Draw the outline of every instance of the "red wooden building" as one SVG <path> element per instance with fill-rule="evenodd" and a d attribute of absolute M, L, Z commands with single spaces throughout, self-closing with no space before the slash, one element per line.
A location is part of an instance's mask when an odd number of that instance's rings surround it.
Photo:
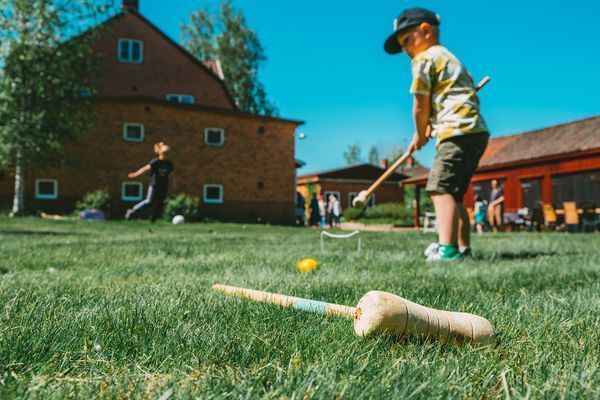
<path fill-rule="evenodd" d="M 301 193 L 309 200 L 310 194 L 315 193 L 320 193 L 328 198 L 329 194 L 333 194 L 339 199 L 343 209 L 351 207 L 352 201 L 360 191 L 365 190 L 377 179 L 385 172 L 385 169 L 369 164 L 360 164 L 306 175 L 298 177 L 298 191 Z M 369 205 L 371 205 L 394 202 L 402 202 L 404 198 L 403 188 L 401 184 L 402 180 L 408 177 L 408 175 L 396 172 L 376 191 L 369 201 Z"/>
<path fill-rule="evenodd" d="M 480 162 L 480 166 L 472 180 L 465 197 L 465 205 L 472 208 L 474 194 L 478 193 L 489 200 L 491 181 L 496 178 L 504 187 L 505 193 L 505 211 L 514 212 L 520 208 L 526 207 L 533 209 L 541 202 L 552 205 L 556 208 L 562 208 L 563 202 L 575 202 L 580 206 L 600 207 L 600 115 L 592 117 L 515 135 L 492 138 Z M 404 184 L 414 184 L 421 188 L 426 185 L 428 175 L 420 175 L 405 181 Z"/>

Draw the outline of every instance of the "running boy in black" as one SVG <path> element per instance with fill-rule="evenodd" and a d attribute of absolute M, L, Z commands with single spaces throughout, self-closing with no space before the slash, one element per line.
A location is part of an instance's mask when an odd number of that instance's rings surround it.
<path fill-rule="evenodd" d="M 150 219 L 152 223 L 161 216 L 168 188 L 168 176 L 173 170 L 173 165 L 171 161 L 167 159 L 167 155 L 170 149 L 164 142 L 159 142 L 154 145 L 154 150 L 158 157 L 152 160 L 146 165 L 134 172 L 128 174 L 129 179 L 133 179 L 150 170 L 151 176 L 146 199 L 143 200 L 127 211 L 125 219 L 130 220 L 136 213 L 149 206 L 153 207 Z"/>

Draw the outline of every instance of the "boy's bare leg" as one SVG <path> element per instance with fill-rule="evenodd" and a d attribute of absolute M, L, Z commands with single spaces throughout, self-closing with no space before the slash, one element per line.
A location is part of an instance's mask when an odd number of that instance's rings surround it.
<path fill-rule="evenodd" d="M 455 199 L 450 194 L 442 193 L 431 193 L 431 197 L 434 205 L 439 238 L 439 244 L 448 245 L 457 243 L 457 239 L 458 219 L 456 214 L 457 212 L 457 205 Z"/>
<path fill-rule="evenodd" d="M 456 206 L 458 217 L 458 241 L 459 247 L 470 247 L 470 221 L 468 213 L 465 206 L 461 203 L 457 203 Z"/>

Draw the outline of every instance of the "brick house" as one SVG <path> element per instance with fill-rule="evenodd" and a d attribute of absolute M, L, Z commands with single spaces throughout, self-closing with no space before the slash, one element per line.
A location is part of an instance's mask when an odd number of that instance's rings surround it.
<path fill-rule="evenodd" d="M 286 224 L 294 222 L 296 163 L 294 156 L 294 134 L 301 121 L 255 115 L 239 111 L 225 86 L 219 62 L 200 62 L 138 13 L 138 0 L 124 0 L 123 11 L 94 29 L 103 29 L 93 45 L 94 52 L 100 57 L 99 75 L 92 80 L 96 91 L 93 96 L 94 127 L 92 133 L 65 148 L 69 161 L 62 167 L 29 171 L 26 175 L 25 203 L 28 208 L 50 212 L 67 212 L 86 192 L 106 188 L 114 199 L 116 217 L 145 197 L 149 175 L 133 180 L 127 179 L 127 173 L 136 170 L 153 158 L 152 145 L 158 141 L 166 141 L 171 147 L 170 157 L 175 166 L 168 194 L 185 193 L 200 197 L 203 216 L 231 221 L 266 222 Z M 13 180 L 7 171 L 0 181 L 1 207 L 9 206 L 13 195 Z"/>
<path fill-rule="evenodd" d="M 351 206 L 352 201 L 360 191 L 365 190 L 384 173 L 386 169 L 368 164 L 360 164 L 306 175 L 298 177 L 298 191 L 306 197 L 308 204 L 310 193 L 320 193 L 327 198 L 329 194 L 334 194 L 340 201 L 343 210 Z M 403 202 L 404 196 L 403 188 L 401 184 L 402 180 L 408 177 L 406 174 L 396 172 L 389 177 L 376 191 L 369 201 L 369 205 L 380 204 L 394 202 Z"/>
<path fill-rule="evenodd" d="M 600 207 L 600 115 L 533 131 L 491 139 L 465 196 L 465 205 L 472 208 L 474 193 L 480 193 L 484 199 L 489 199 L 492 179 L 497 179 L 505 188 L 505 211 L 512 213 L 524 207 L 531 209 L 538 207 L 540 202 L 551 204 L 558 209 L 562 208 L 564 202 L 575 202 L 579 205 L 587 204 L 592 207 Z M 427 175 L 420 175 L 405 181 L 406 184 L 414 184 L 420 187 L 426 186 Z"/>

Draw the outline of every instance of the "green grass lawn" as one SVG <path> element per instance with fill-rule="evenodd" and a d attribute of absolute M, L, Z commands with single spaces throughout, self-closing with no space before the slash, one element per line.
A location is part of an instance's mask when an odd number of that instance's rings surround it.
<path fill-rule="evenodd" d="M 519 233 L 474 237 L 475 258 L 458 264 L 426 265 L 421 253 L 434 236 L 417 233 L 363 233 L 363 253 L 355 254 L 356 241 L 327 242 L 325 253 L 319 249 L 319 231 L 309 229 L 227 224 L 151 225 L 145 221 L 94 223 L 29 219 L 0 219 L 0 398 L 158 398 L 170 390 L 173 398 L 390 398 L 600 398 L 600 238 L 599 234 Z M 212 293 L 209 287 L 217 282 L 352 305 L 367 291 L 375 289 L 392 292 L 427 306 L 475 313 L 490 319 L 497 331 L 497 344 L 491 347 L 445 345 L 413 337 L 401 339 L 354 337 L 351 320 L 307 314 Z M 294 264 L 303 257 L 316 257 L 322 266 L 315 274 L 299 275 Z"/>

